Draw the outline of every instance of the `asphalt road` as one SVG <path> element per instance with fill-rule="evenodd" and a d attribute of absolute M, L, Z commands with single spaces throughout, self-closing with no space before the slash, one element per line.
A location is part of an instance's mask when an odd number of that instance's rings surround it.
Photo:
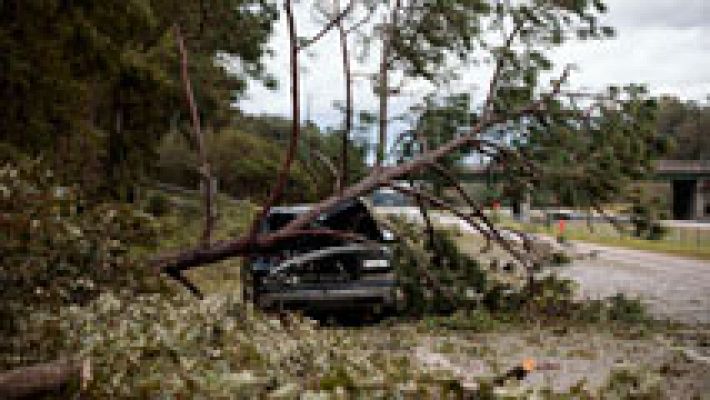
<path fill-rule="evenodd" d="M 638 297 L 649 306 L 650 311 L 659 317 L 690 323 L 701 323 L 710 324 L 710 261 L 695 260 L 651 252 L 576 242 L 574 253 L 586 254 L 595 253 L 595 257 L 574 261 L 572 265 L 559 269 L 560 275 L 576 280 L 580 286 L 580 297 L 601 298 L 621 293 L 634 297 Z M 462 232 L 477 234 L 474 230 L 456 217 L 434 213 L 433 217 L 442 225 L 457 226 Z M 378 213 L 403 215 L 415 221 L 422 219 L 416 208 L 408 207 L 377 209 Z M 704 227 L 709 224 L 698 223 Z"/>
<path fill-rule="evenodd" d="M 649 305 L 650 310 L 658 316 L 688 323 L 710 323 L 710 262 L 683 258 L 644 251 L 602 246 L 588 243 L 575 243 L 575 247 L 582 253 L 596 252 L 596 257 L 575 261 L 571 266 L 560 269 L 560 274 L 573 279 L 580 283 L 580 296 L 595 298 L 610 296 L 620 292 L 632 296 L 636 296 Z"/>

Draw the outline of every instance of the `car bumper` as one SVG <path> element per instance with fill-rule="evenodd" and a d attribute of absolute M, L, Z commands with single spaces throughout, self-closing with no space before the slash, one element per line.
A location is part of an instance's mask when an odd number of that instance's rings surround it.
<path fill-rule="evenodd" d="M 286 287 L 279 290 L 260 293 L 257 300 L 258 305 L 263 308 L 272 308 L 276 307 L 306 309 L 343 309 L 364 307 L 376 305 L 387 307 L 395 306 L 396 299 L 396 281 L 376 282 L 358 281 L 353 283 L 329 284 L 322 287 Z"/>

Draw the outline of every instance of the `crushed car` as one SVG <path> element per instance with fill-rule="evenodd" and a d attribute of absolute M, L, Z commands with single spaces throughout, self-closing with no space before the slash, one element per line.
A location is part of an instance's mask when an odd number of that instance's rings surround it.
<path fill-rule="evenodd" d="M 350 240 L 333 237 L 300 237 L 285 242 L 267 254 L 257 255 L 248 259 L 247 266 L 250 277 L 250 297 L 257 306 L 264 309 L 296 309 L 306 311 L 339 311 L 356 308 L 381 315 L 397 309 L 399 294 L 396 275 L 391 262 L 391 250 L 389 245 L 395 241 L 392 233 L 381 227 L 371 209 L 364 199 L 358 198 L 345 201 L 324 213 L 312 224 L 312 228 L 323 228 L 354 233 L 365 240 Z M 262 222 L 261 233 L 267 233 L 278 230 L 300 215 L 312 209 L 309 205 L 273 207 Z"/>

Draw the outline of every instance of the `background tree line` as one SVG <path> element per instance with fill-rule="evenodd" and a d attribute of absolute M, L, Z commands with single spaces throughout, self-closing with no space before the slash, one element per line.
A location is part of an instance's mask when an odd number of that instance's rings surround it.
<path fill-rule="evenodd" d="M 670 159 L 702 160 L 710 160 L 710 106 L 707 102 L 685 101 L 672 96 L 664 96 L 660 99 L 657 126 L 659 133 L 666 135 L 673 140 L 673 145 L 668 155 Z"/>
<path fill-rule="evenodd" d="M 180 78 L 180 65 L 173 32 L 174 25 L 179 25 L 190 53 L 190 72 L 202 122 L 210 136 L 212 158 L 223 160 L 217 172 L 224 188 L 243 198 L 261 198 L 268 189 L 268 177 L 277 167 L 281 127 L 290 125 L 287 120 L 236 117 L 233 105 L 241 98 L 250 79 L 272 87 L 276 83 L 266 71 L 264 57 L 268 52 L 267 43 L 278 15 L 275 3 L 264 0 L 153 0 L 67 1 L 63 0 L 29 1 L 10 0 L 0 2 L 0 95 L 8 101 L 0 111 L 0 139 L 3 159 L 23 155 L 43 158 L 65 182 L 79 184 L 89 197 L 127 201 L 133 199 L 135 186 L 155 178 L 195 187 L 194 141 L 188 133 L 189 119 Z M 325 183 L 305 175 L 308 168 L 321 170 L 323 166 L 304 160 L 299 173 L 292 179 L 301 200 L 311 199 Z M 328 141 L 317 128 L 311 126 L 310 133 L 318 145 Z"/>

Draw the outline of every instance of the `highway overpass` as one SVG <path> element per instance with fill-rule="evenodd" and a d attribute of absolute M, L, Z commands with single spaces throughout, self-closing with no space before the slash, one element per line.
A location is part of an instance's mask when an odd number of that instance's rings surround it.
<path fill-rule="evenodd" d="M 674 220 L 705 220 L 710 221 L 710 160 L 658 160 L 656 164 L 656 171 L 652 180 L 666 182 L 670 184 L 672 194 L 671 199 L 673 215 Z M 474 164 L 465 166 L 463 172 L 463 180 L 470 182 L 487 182 L 491 183 L 496 181 L 498 173 L 495 169 L 491 170 L 485 165 Z"/>

